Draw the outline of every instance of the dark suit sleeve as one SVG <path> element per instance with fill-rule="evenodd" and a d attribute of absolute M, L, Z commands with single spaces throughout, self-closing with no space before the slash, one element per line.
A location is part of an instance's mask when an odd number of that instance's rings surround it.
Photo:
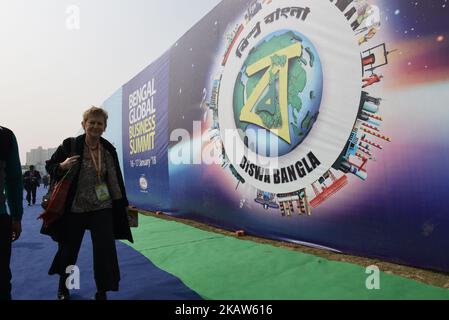
<path fill-rule="evenodd" d="M 123 176 L 121 171 L 120 166 L 118 159 L 118 156 L 115 150 L 114 149 L 113 154 L 114 162 L 117 174 L 117 176 L 120 188 L 122 194 L 122 198 L 120 201 L 121 203 L 119 204 L 125 207 L 128 207 L 129 204 L 126 193 L 126 189 L 125 189 Z"/>
<path fill-rule="evenodd" d="M 15 137 L 13 134 L 13 145 L 12 151 L 6 162 L 6 173 L 7 171 L 5 188 L 8 204 L 13 221 L 21 221 L 23 213 L 23 207 L 22 202 L 23 196 L 22 173 L 17 142 Z"/>
<path fill-rule="evenodd" d="M 108 150 L 111 154 L 114 160 L 114 164 L 116 171 L 118 181 L 122 195 L 122 198 L 118 200 L 113 200 L 113 205 L 114 217 L 113 221 L 114 225 L 114 234 L 116 239 L 126 239 L 132 243 L 134 242 L 132 234 L 130 229 L 128 217 L 127 212 L 127 208 L 129 204 L 127 198 L 124 183 L 123 177 L 121 172 L 117 154 L 115 150 L 111 145 Z"/>
<path fill-rule="evenodd" d="M 22 177 L 23 181 L 24 188 L 25 186 L 26 188 L 29 184 L 29 179 L 30 181 L 28 171 L 26 171 L 23 175 Z"/>

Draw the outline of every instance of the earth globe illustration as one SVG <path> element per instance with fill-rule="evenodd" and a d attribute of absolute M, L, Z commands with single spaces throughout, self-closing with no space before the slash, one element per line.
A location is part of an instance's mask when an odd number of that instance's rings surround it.
<path fill-rule="evenodd" d="M 233 109 L 236 126 L 247 148 L 260 155 L 271 157 L 281 156 L 289 153 L 303 142 L 311 130 L 319 114 L 323 90 L 323 76 L 321 62 L 317 51 L 312 42 L 300 32 L 288 30 L 281 30 L 270 34 L 257 43 L 250 51 L 236 79 L 233 95 Z"/>

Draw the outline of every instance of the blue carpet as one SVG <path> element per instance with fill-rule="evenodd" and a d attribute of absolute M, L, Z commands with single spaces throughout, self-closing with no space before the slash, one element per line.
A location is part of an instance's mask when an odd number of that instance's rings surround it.
<path fill-rule="evenodd" d="M 24 200 L 24 214 L 22 222 L 22 234 L 20 239 L 13 244 L 11 266 L 13 275 L 12 286 L 12 298 L 18 300 L 52 300 L 56 299 L 58 276 L 48 276 L 48 270 L 57 249 L 57 244 L 48 237 L 40 234 L 41 221 L 36 219 L 42 211 L 40 204 L 43 195 L 46 191 L 41 187 L 38 191 L 37 200 L 39 204 L 29 207 Z M 117 250 L 121 272 L 120 292 L 108 292 L 108 299 L 113 300 L 198 300 L 202 298 L 183 284 L 179 279 L 158 268 L 145 257 L 138 252 L 121 242 L 117 242 Z M 92 248 L 89 231 L 86 232 L 77 262 L 80 272 L 80 289 L 71 291 L 72 299 L 77 300 L 92 299 L 96 289 L 93 275 Z"/>

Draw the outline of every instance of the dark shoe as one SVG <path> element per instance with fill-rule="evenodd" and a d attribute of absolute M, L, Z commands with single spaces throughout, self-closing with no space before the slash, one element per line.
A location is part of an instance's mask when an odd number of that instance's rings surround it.
<path fill-rule="evenodd" d="M 108 300 L 107 297 L 107 296 L 106 292 L 102 291 L 97 291 L 99 292 L 96 292 L 95 296 L 95 300 Z"/>
<path fill-rule="evenodd" d="M 58 291 L 57 296 L 58 300 L 70 300 L 70 293 L 67 287 L 66 288 L 65 280 L 67 279 L 67 275 L 66 275 L 59 278 Z"/>
<path fill-rule="evenodd" d="M 69 290 L 65 289 L 66 290 L 58 290 L 58 295 L 57 293 L 58 300 L 70 300 L 70 295 Z"/>

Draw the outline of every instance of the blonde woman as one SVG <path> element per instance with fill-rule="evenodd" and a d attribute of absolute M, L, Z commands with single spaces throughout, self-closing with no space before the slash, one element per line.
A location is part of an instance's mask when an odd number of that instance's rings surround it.
<path fill-rule="evenodd" d="M 112 144 L 101 137 L 107 126 L 108 115 L 104 109 L 92 107 L 84 112 L 82 124 L 85 134 L 72 138 L 66 139 L 46 164 L 46 168 L 52 179 L 59 180 L 66 174 L 72 175 L 72 182 L 68 195 L 64 215 L 56 222 L 49 227 L 42 229 L 42 233 L 51 235 L 53 239 L 58 242 L 58 250 L 49 271 L 50 275 L 59 274 L 60 278 L 57 297 L 61 300 L 71 299 L 66 284 L 68 266 L 75 265 L 85 230 L 90 230 L 93 247 L 94 272 L 97 289 L 94 299 L 101 300 L 107 299 L 106 291 L 118 291 L 120 275 L 115 243 L 115 239 L 124 239 L 133 242 L 127 215 L 128 202 L 116 151 Z"/>

